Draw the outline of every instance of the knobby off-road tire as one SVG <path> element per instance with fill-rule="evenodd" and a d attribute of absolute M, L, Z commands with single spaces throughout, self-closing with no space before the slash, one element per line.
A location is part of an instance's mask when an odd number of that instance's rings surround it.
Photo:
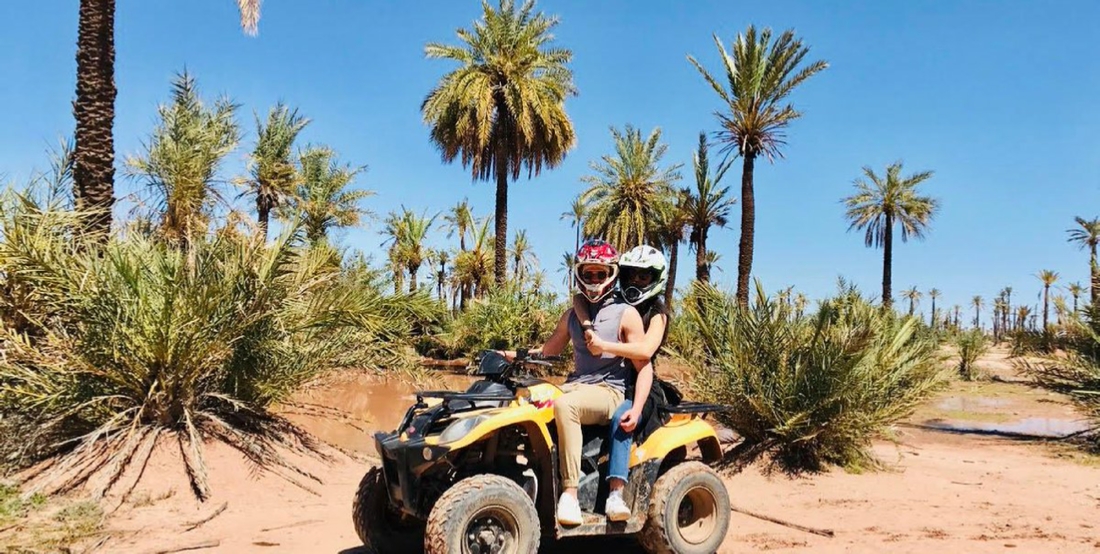
<path fill-rule="evenodd" d="M 722 545 L 730 522 L 730 503 L 726 487 L 714 470 L 700 462 L 685 462 L 671 468 L 655 482 L 650 498 L 646 524 L 639 534 L 639 543 L 649 554 L 713 554 Z"/>
<path fill-rule="evenodd" d="M 368 471 L 361 481 L 353 501 L 352 516 L 356 532 L 368 552 L 375 554 L 393 554 L 418 553 L 422 551 L 423 544 L 424 528 L 422 523 L 405 521 L 389 504 L 387 490 L 381 468 L 375 467 Z"/>
<path fill-rule="evenodd" d="M 539 546 L 541 529 L 535 506 L 525 491 L 515 482 L 502 476 L 483 474 L 461 480 L 441 495 L 428 517 L 424 543 L 425 554 L 476 554 L 491 552 L 495 544 L 499 554 L 536 554 Z"/>

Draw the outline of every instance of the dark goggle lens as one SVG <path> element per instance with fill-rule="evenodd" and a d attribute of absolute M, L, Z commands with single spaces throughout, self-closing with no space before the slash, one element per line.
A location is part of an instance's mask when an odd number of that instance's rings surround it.
<path fill-rule="evenodd" d="M 604 271 L 597 272 L 583 272 L 581 275 L 582 280 L 588 283 L 600 283 L 604 281 L 608 278 L 608 273 Z"/>

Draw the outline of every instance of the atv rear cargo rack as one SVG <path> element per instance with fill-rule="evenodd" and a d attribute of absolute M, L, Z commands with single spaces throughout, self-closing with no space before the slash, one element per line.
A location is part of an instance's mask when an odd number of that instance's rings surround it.
<path fill-rule="evenodd" d="M 718 404 L 697 402 L 683 402 L 672 406 L 664 406 L 660 408 L 663 411 L 674 414 L 696 414 L 719 413 L 732 411 L 732 407 Z"/>

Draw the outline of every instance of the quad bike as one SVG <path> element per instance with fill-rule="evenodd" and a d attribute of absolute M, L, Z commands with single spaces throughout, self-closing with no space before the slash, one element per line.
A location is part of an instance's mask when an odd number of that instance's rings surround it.
<path fill-rule="evenodd" d="M 582 473 L 577 493 L 585 519 L 581 525 L 566 528 L 557 523 L 555 510 L 561 490 L 553 401 L 563 393 L 554 385 L 528 376 L 517 377 L 518 370 L 530 365 L 550 365 L 544 360 L 533 360 L 521 350 L 513 363 L 494 352 L 483 353 L 475 374 L 481 377 L 464 392 L 420 391 L 395 432 L 374 435 L 382 466 L 371 469 L 361 481 L 352 506 L 355 530 L 369 551 L 381 554 L 424 551 L 428 554 L 462 553 L 535 554 L 542 537 L 554 539 L 577 536 L 634 535 L 649 553 L 708 554 L 715 552 L 725 536 L 730 516 L 729 492 L 709 464 L 721 458 L 719 440 L 704 415 L 725 409 L 719 405 L 685 402 L 667 409 L 667 422 L 631 451 L 625 499 L 633 515 L 622 523 L 608 520 L 602 512 L 607 495 L 607 426 L 583 426 Z M 696 446 L 703 462 L 688 459 L 689 450 Z"/>

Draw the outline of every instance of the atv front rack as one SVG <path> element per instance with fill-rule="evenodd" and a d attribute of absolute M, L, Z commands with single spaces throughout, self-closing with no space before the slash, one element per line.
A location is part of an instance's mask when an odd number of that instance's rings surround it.
<path fill-rule="evenodd" d="M 476 393 L 436 390 L 438 391 L 422 391 L 416 392 L 417 403 L 422 404 L 424 398 L 437 398 L 441 399 L 445 402 L 452 400 L 464 400 L 472 402 L 479 401 L 510 401 L 515 399 L 514 393 L 509 392 L 508 394 L 496 393 Z"/>

